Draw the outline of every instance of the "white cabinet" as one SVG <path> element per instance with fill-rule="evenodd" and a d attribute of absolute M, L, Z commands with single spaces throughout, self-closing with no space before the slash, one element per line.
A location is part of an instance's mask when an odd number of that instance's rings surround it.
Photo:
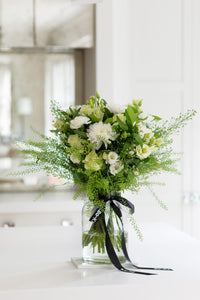
<path fill-rule="evenodd" d="M 0 227 L 8 227 L 12 226 L 16 227 L 49 226 L 65 226 L 65 227 L 77 225 L 77 226 L 81 226 L 81 211 L 83 202 L 79 200 L 73 200 L 73 192 L 57 192 L 47 193 L 39 199 L 35 200 L 38 194 L 36 193 L 0 193 Z"/>
<path fill-rule="evenodd" d="M 165 119 L 184 111 L 188 108 L 200 108 L 200 13 L 200 1 L 196 0 L 126 0 L 107 0 L 97 5 L 96 45 L 97 89 L 100 94 L 118 104 L 131 102 L 132 98 L 144 98 L 144 109 L 148 112 L 160 115 Z M 140 220 L 163 220 L 197 236 L 197 230 L 200 226 L 200 217 L 199 201 L 195 204 L 191 202 L 185 204 L 183 196 L 187 193 L 200 193 L 199 181 L 200 173 L 200 157 L 198 149 L 200 149 L 200 138 L 199 134 L 200 120 L 198 116 L 176 140 L 174 147 L 177 152 L 184 152 L 180 166 L 182 176 L 169 175 L 160 177 L 160 181 L 166 183 L 166 188 L 157 188 L 156 191 L 160 197 L 169 207 L 169 212 L 163 212 L 161 208 L 157 209 L 150 194 L 145 192 L 141 193 L 133 198 L 136 208 L 136 217 Z"/>

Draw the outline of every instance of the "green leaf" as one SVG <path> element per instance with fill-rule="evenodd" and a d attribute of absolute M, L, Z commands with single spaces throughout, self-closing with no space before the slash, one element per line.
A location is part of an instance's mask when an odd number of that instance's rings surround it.
<path fill-rule="evenodd" d="M 125 142 L 125 143 L 122 150 L 123 152 L 127 150 L 130 146 L 131 144 L 129 142 Z"/>
<path fill-rule="evenodd" d="M 128 131 L 128 127 L 125 123 L 121 121 L 119 117 L 117 115 L 117 121 L 122 130 L 127 131 Z"/>
<path fill-rule="evenodd" d="M 106 124 L 111 123 L 113 122 L 113 118 L 107 118 L 104 123 Z"/>
<path fill-rule="evenodd" d="M 74 117 L 74 112 L 70 106 L 69 109 L 73 117 Z"/>
<path fill-rule="evenodd" d="M 126 110 L 130 118 L 132 123 L 134 123 L 136 120 L 136 116 L 134 112 L 134 110 L 132 106 L 128 105 L 127 109 Z"/>
<path fill-rule="evenodd" d="M 102 98 L 101 100 L 102 100 L 105 107 L 107 104 L 106 100 Z"/>
<path fill-rule="evenodd" d="M 80 131 L 78 130 L 74 130 L 74 133 L 78 134 L 81 138 L 87 139 L 87 135 L 86 132 Z"/>
<path fill-rule="evenodd" d="M 163 119 L 155 115 L 152 115 L 152 116 L 154 119 L 155 120 L 159 121 Z"/>
<path fill-rule="evenodd" d="M 140 159 L 134 158 L 132 158 L 132 162 L 136 165 L 138 165 L 140 163 Z"/>
<path fill-rule="evenodd" d="M 127 122 L 127 124 L 131 130 L 133 128 L 133 124 L 131 120 L 127 111 L 128 110 L 125 110 L 125 114 Z"/>
<path fill-rule="evenodd" d="M 143 145 L 143 141 L 139 135 L 135 133 L 134 132 L 134 137 L 137 142 L 142 146 Z"/>
<path fill-rule="evenodd" d="M 113 113 L 112 112 L 111 113 L 109 109 L 105 107 L 104 110 L 105 119 L 108 118 L 113 117 Z"/>
<path fill-rule="evenodd" d="M 88 178 L 84 173 L 78 172 L 74 172 L 73 175 L 75 181 L 82 182 L 87 182 Z"/>
<path fill-rule="evenodd" d="M 113 125 L 112 128 L 114 130 L 117 132 L 119 132 L 118 127 L 117 125 Z"/>

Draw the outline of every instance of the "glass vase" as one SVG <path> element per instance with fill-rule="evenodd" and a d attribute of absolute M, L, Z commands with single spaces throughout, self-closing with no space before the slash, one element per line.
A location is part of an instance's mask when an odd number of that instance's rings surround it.
<path fill-rule="evenodd" d="M 87 200 L 89 201 L 85 201 L 82 211 L 82 258 L 84 263 L 95 264 L 110 264 L 111 262 L 107 254 L 105 240 L 105 234 L 104 223 L 101 215 L 97 222 L 93 223 L 89 221 L 91 210 L 91 201 Z M 120 220 L 117 217 L 111 206 L 108 204 L 105 209 L 105 214 L 107 222 L 107 229 L 114 249 L 121 263 L 124 263 L 126 260 L 123 254 L 121 243 L 121 234 L 122 232 Z M 125 237 L 126 243 L 128 236 L 127 231 L 125 231 Z"/>

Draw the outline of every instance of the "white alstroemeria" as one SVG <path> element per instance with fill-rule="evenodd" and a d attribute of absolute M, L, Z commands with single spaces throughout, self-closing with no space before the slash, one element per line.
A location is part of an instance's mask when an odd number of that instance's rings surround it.
<path fill-rule="evenodd" d="M 70 160 L 74 163 L 80 163 L 80 159 L 78 158 L 76 154 L 72 153 L 70 156 Z"/>
<path fill-rule="evenodd" d="M 151 148 L 147 145 L 145 144 L 144 143 L 142 148 L 141 145 L 137 145 L 136 148 L 136 153 L 137 155 L 141 160 L 147 158 L 152 152 Z"/>
<path fill-rule="evenodd" d="M 115 164 L 111 164 L 109 169 L 111 174 L 114 175 L 115 175 L 121 171 L 124 167 L 124 165 L 120 162 L 116 162 Z"/>
<path fill-rule="evenodd" d="M 107 148 L 108 143 L 109 144 L 116 139 L 117 135 L 116 134 L 112 129 L 112 128 L 111 124 L 104 124 L 101 120 L 100 122 L 90 125 L 87 131 L 87 135 L 90 142 L 94 145 L 96 150 L 100 149 L 100 148 L 104 142 L 105 147 Z"/>
<path fill-rule="evenodd" d="M 84 116 L 79 116 L 75 117 L 72 121 L 71 119 L 70 128 L 73 129 L 77 129 L 81 127 L 81 126 L 85 124 L 89 124 L 91 121 L 88 117 Z"/>
<path fill-rule="evenodd" d="M 111 165 L 116 163 L 118 159 L 118 154 L 115 152 L 109 152 L 107 159 L 108 163 Z"/>

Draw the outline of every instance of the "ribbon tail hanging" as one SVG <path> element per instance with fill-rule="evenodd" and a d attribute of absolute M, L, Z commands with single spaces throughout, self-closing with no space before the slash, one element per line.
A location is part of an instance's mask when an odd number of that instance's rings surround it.
<path fill-rule="evenodd" d="M 127 248 L 126 245 L 124 230 L 123 219 L 122 220 L 122 215 L 121 211 L 119 207 L 115 205 L 113 201 L 112 200 L 110 204 L 120 221 L 122 226 L 122 230 L 121 239 L 122 248 L 124 255 L 127 260 L 134 268 L 139 269 L 153 270 L 166 271 L 173 271 L 173 269 L 169 268 L 161 268 L 145 267 L 141 267 L 134 264 L 131 260 L 128 254 Z"/>
<path fill-rule="evenodd" d="M 105 242 L 106 246 L 107 253 L 113 265 L 118 269 L 123 272 L 132 273 L 143 275 L 156 275 L 155 273 L 151 273 L 135 271 L 124 268 L 121 264 L 117 256 L 111 241 L 107 228 L 105 220 L 105 214 L 103 213 L 102 215 L 104 228 L 106 236 Z"/>

